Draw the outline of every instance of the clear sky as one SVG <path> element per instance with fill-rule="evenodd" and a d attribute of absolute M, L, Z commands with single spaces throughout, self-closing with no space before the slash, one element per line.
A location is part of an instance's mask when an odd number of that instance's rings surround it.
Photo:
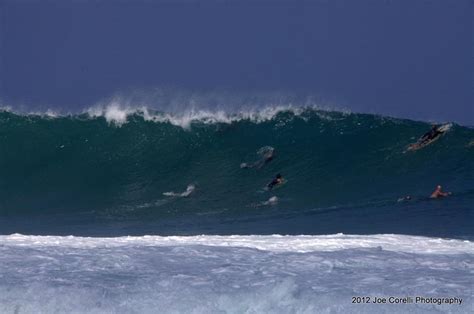
<path fill-rule="evenodd" d="M 238 92 L 286 91 L 304 94 L 314 94 L 341 101 L 341 105 L 354 111 L 371 112 L 425 120 L 454 121 L 474 126 L 474 70 L 473 63 L 474 41 L 473 0 L 271 0 L 237 1 L 227 0 L 211 1 L 172 0 L 110 1 L 63 0 L 59 1 L 3 0 L 0 4 L 0 99 L 4 105 L 26 104 L 30 106 L 45 105 L 73 110 L 90 106 L 99 100 L 123 90 L 169 86 L 185 90 L 204 90 L 223 89 Z"/>

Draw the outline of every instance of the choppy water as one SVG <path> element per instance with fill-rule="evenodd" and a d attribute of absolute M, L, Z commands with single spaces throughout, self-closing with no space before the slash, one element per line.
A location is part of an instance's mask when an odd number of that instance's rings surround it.
<path fill-rule="evenodd" d="M 0 313 L 242 313 L 467 313 L 473 307 L 472 280 L 474 246 L 472 242 L 456 240 L 442 240 L 399 235 L 357 236 L 335 235 L 329 236 L 232 236 L 160 237 L 153 236 L 105 238 L 51 237 L 11 235 L 0 237 Z M 416 297 L 462 299 L 462 303 L 445 304 L 416 302 Z M 387 297 L 387 304 L 352 303 L 352 296 L 370 297 L 372 302 L 377 297 Z M 404 304 L 390 302 L 389 297 L 400 298 L 411 297 L 414 303 Z"/>

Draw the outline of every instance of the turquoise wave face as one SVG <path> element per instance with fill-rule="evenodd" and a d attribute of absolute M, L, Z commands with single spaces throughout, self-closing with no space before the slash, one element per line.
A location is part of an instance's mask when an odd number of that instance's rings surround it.
<path fill-rule="evenodd" d="M 119 123 L 109 117 L 82 115 L 53 118 L 0 112 L 0 233 L 11 233 L 116 235 L 121 234 L 277 233 L 316 234 L 340 232 L 351 233 L 401 233 L 446 236 L 470 237 L 473 233 L 467 222 L 472 219 L 474 194 L 474 130 L 455 125 L 435 142 L 417 151 L 406 151 L 407 146 L 431 128 L 429 124 L 362 114 L 348 114 L 307 109 L 303 110 L 281 110 L 266 118 L 242 115 L 211 119 L 209 115 L 187 120 L 183 127 L 177 125 L 178 118 L 157 114 L 152 118 L 140 111 L 121 117 Z M 438 183 L 454 195 L 442 200 L 428 200 L 429 196 Z M 285 183 L 270 190 L 265 188 L 278 172 L 282 175 Z M 274 149 L 270 159 L 260 149 L 267 146 Z M 397 200 L 409 195 L 411 200 Z"/>

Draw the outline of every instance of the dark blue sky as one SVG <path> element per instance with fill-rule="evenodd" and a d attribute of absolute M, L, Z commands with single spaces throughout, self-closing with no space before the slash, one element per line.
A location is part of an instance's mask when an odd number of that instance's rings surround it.
<path fill-rule="evenodd" d="M 31 106 L 44 105 L 72 110 L 90 106 L 95 102 L 119 91 L 168 86 L 185 90 L 208 90 L 221 89 L 237 92 L 289 91 L 301 94 L 314 94 L 341 101 L 341 105 L 355 111 L 374 112 L 419 119 L 452 120 L 474 126 L 473 62 L 474 38 L 472 0 L 396 0 L 230 1 L 185 1 L 181 0 L 157 1 L 23 1 L 2 0 L 1 5 L 0 54 L 0 97 L 4 105 L 27 104 Z"/>

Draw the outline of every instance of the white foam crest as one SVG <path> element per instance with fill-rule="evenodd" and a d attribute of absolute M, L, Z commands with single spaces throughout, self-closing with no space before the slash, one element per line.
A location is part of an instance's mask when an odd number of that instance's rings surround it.
<path fill-rule="evenodd" d="M 304 112 L 308 110 L 320 110 L 316 107 L 296 107 L 290 104 L 286 105 L 269 106 L 262 108 L 245 109 L 235 112 L 230 112 L 220 109 L 212 110 L 192 108 L 179 113 L 157 112 L 145 106 L 133 107 L 122 104 L 116 100 L 104 106 L 101 105 L 89 108 L 86 112 L 89 116 L 95 118 L 100 117 L 104 117 L 108 123 L 114 124 L 120 126 L 127 122 L 129 115 L 141 115 L 145 121 L 161 123 L 167 123 L 187 129 L 189 129 L 193 123 L 197 122 L 206 124 L 223 123 L 229 124 L 235 122 L 243 120 L 248 120 L 257 123 L 263 122 L 271 120 L 277 115 L 282 112 L 290 112 L 296 116 L 300 116 Z"/>
<path fill-rule="evenodd" d="M 90 116 L 94 118 L 99 117 L 104 117 L 108 123 L 112 123 L 118 125 L 118 126 L 122 125 L 127 122 L 128 116 L 136 112 L 136 110 L 126 107 L 121 106 L 119 103 L 113 102 L 105 107 L 98 106 L 94 107 L 88 109 L 87 112 Z"/>
<path fill-rule="evenodd" d="M 61 114 L 59 110 L 49 109 L 48 109 L 44 111 L 37 111 L 39 110 L 33 111 L 28 111 L 25 113 L 18 112 L 13 109 L 13 107 L 9 106 L 0 106 L 0 112 L 5 112 L 24 115 L 29 116 L 34 116 L 50 118 L 57 118 L 62 116 L 66 116 L 63 114 Z"/>
<path fill-rule="evenodd" d="M 246 120 L 257 123 L 273 120 L 279 113 L 288 112 L 306 121 L 307 117 L 303 113 L 313 109 L 321 119 L 331 120 L 335 118 L 325 113 L 334 112 L 348 113 L 335 108 L 322 105 L 313 101 L 283 100 L 263 98 L 255 102 L 251 100 L 247 103 L 243 100 L 236 101 L 233 97 L 218 97 L 214 99 L 211 94 L 206 97 L 199 97 L 196 101 L 192 98 L 177 99 L 160 105 L 148 100 L 129 98 L 118 95 L 99 103 L 81 112 L 92 118 L 104 117 L 110 125 L 121 126 L 126 123 L 131 115 L 138 115 L 148 122 L 167 123 L 187 129 L 194 123 L 202 123 L 206 124 L 223 123 L 228 124 L 242 120 Z M 43 116 L 53 118 L 67 116 L 76 116 L 73 114 L 51 109 L 39 111 L 23 110 L 21 106 L 15 110 L 11 107 L 3 107 L 0 110 L 11 112 L 22 115 Z"/>
<path fill-rule="evenodd" d="M 229 113 L 223 110 L 200 110 L 192 109 L 179 114 L 161 113 L 152 114 L 147 108 L 141 108 L 136 112 L 141 113 L 146 121 L 161 122 L 169 123 L 173 125 L 182 127 L 188 130 L 193 122 L 198 122 L 206 124 L 223 123 L 229 124 L 235 122 L 243 120 L 247 120 L 258 123 L 271 120 L 278 114 L 282 112 L 292 112 L 295 116 L 299 116 L 303 111 L 310 109 L 309 107 L 295 107 L 290 105 L 284 106 L 266 107 L 262 109 L 252 109 L 244 110 L 234 113 Z"/>
<path fill-rule="evenodd" d="M 51 118 L 57 118 L 61 116 L 61 114 L 57 111 L 52 109 L 48 109 L 44 112 L 30 113 L 34 115 L 45 116 Z"/>
<path fill-rule="evenodd" d="M 79 248 L 114 247 L 133 246 L 187 246 L 200 245 L 218 247 L 237 247 L 252 248 L 265 251 L 280 252 L 295 252 L 336 251 L 350 249 L 361 249 L 375 248 L 389 251 L 424 254 L 474 254 L 474 242 L 466 240 L 431 238 L 427 237 L 391 234 L 369 235 L 347 235 L 343 234 L 310 236 L 306 235 L 293 236 L 287 235 L 234 235 L 228 236 L 210 235 L 188 236 L 128 236 L 111 238 L 91 237 L 59 236 L 33 236 L 17 234 L 0 236 L 0 244 L 12 246 L 61 246 Z"/>
<path fill-rule="evenodd" d="M 13 108 L 10 106 L 6 106 L 0 105 L 0 112 L 11 112 L 9 113 L 13 112 Z"/>

